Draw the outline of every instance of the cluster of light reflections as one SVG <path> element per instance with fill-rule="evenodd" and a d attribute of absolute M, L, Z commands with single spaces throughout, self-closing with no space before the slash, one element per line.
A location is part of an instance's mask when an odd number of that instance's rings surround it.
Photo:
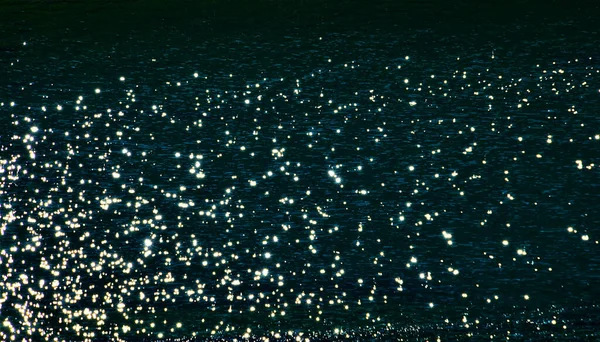
<path fill-rule="evenodd" d="M 515 240 L 512 217 L 502 214 L 516 205 L 535 207 L 549 195 L 527 196 L 511 184 L 525 164 L 552 167 L 557 144 L 599 148 L 600 132 L 586 126 L 576 102 L 561 108 L 539 106 L 567 94 L 599 93 L 592 82 L 599 72 L 586 59 L 532 66 L 529 75 L 504 75 L 488 69 L 441 70 L 425 79 L 409 79 L 402 64 L 412 62 L 408 55 L 400 65 L 367 67 L 380 70 L 374 83 L 354 75 L 364 67 L 356 61 L 337 64 L 330 60 L 301 79 L 262 79 L 241 89 L 211 89 L 211 78 L 194 73 L 150 91 L 123 76 L 121 89 L 93 89 L 70 100 L 45 98 L 46 105 L 34 107 L 8 99 L 0 108 L 10 115 L 10 134 L 2 133 L 0 168 L 1 221 L 0 270 L 0 338 L 8 341 L 23 335 L 48 340 L 67 335 L 92 340 L 104 335 L 116 339 L 137 335 L 159 338 L 184 334 L 201 336 L 229 334 L 252 337 L 258 320 L 274 323 L 306 321 L 343 336 L 349 329 L 328 314 L 343 311 L 360 317 L 365 326 L 392 326 L 394 317 L 385 307 L 397 308 L 409 303 L 424 311 L 441 312 L 450 306 L 459 306 L 460 314 L 439 323 L 469 328 L 480 324 L 463 308 L 498 303 L 507 293 L 468 277 L 458 292 L 435 292 L 474 274 L 453 248 L 476 251 L 482 272 L 517 267 L 530 273 L 551 273 L 554 267 L 526 241 Z M 480 230 L 494 230 L 483 247 L 472 247 L 476 241 L 451 220 L 464 214 L 478 220 L 464 223 Z M 577 236 L 577 243 L 598 244 L 598 237 L 584 227 L 566 226 L 560 234 Z M 596 160 L 574 157 L 566 171 L 573 174 L 597 172 Z M 303 332 L 284 330 L 271 330 L 270 337 L 303 336 Z M 515 302 L 538 300 L 524 290 L 508 300 Z M 472 193 L 486 182 L 497 184 L 484 196 Z M 535 119 L 523 122 L 529 108 L 537 106 Z M 338 88 L 330 83 L 346 80 L 357 85 Z M 549 324 L 562 326 L 556 313 Z M 572 199 L 563 198 L 566 208 Z M 416 299 L 410 293 L 425 294 Z"/>

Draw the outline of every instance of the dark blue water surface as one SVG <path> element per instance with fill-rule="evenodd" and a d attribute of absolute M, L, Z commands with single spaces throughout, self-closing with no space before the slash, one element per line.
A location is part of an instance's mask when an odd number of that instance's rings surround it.
<path fill-rule="evenodd" d="M 600 232 L 600 68 L 596 32 L 576 29 L 576 22 L 560 21 L 541 26 L 489 24 L 478 29 L 420 28 L 389 26 L 220 30 L 202 31 L 200 25 L 159 25 L 119 32 L 97 30 L 21 33 L 24 39 L 2 51 L 0 113 L 0 340 L 159 340 L 169 338 L 217 338 L 435 340 L 578 340 L 599 338 Z"/>

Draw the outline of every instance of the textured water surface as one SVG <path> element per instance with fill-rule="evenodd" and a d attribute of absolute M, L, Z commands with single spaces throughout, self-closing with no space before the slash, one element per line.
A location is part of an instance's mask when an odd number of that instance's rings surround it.
<path fill-rule="evenodd" d="M 218 38 L 196 46 L 173 31 L 170 45 L 141 50 L 133 38 L 92 50 L 78 49 L 80 42 L 64 40 L 60 48 L 43 40 L 25 43 L 20 51 L 5 57 L 9 74 L 0 103 L 0 310 L 2 339 L 141 339 L 231 337 L 392 339 L 527 338 L 590 338 L 596 334 L 598 303 L 600 221 L 598 167 L 600 152 L 600 66 L 589 45 L 574 42 L 579 50 L 570 50 L 561 36 L 516 46 L 470 40 L 441 40 L 417 49 L 430 33 L 292 35 L 276 39 L 261 37 Z"/>

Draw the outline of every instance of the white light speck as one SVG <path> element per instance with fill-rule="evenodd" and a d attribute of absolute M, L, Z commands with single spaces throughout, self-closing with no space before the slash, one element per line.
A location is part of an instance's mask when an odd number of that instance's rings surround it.
<path fill-rule="evenodd" d="M 35 133 L 39 131 L 39 128 L 36 126 L 32 126 L 30 130 L 31 130 L 32 133 Z"/>
<path fill-rule="evenodd" d="M 144 244 L 146 247 L 150 247 L 152 245 L 152 241 L 149 239 L 145 239 Z"/>
<path fill-rule="evenodd" d="M 270 259 L 271 257 L 271 253 L 267 252 L 266 252 L 264 256 L 265 256 L 266 259 Z"/>
<path fill-rule="evenodd" d="M 96 94 L 98 94 L 102 91 L 98 88 L 96 88 L 95 91 Z"/>
<path fill-rule="evenodd" d="M 116 179 L 120 178 L 120 174 L 117 172 L 113 172 L 112 175 L 112 177 Z"/>

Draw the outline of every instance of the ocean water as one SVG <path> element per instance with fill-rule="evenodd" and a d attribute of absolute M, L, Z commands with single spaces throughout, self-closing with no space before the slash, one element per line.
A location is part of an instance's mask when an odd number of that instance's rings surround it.
<path fill-rule="evenodd" d="M 60 37 L 38 35 L 1 55 L 7 77 L 0 80 L 0 339 L 62 340 L 269 339 L 434 340 L 484 339 L 521 340 L 577 340 L 598 338 L 600 262 L 600 180 L 600 66 L 594 43 L 597 33 L 572 33 L 568 22 L 551 25 L 547 32 L 528 27 L 490 27 L 487 31 L 444 34 L 434 30 L 307 30 L 233 32 L 197 37 L 179 29 L 158 30 L 149 36 L 133 32 L 93 43 L 89 37 L 66 33 Z"/>

